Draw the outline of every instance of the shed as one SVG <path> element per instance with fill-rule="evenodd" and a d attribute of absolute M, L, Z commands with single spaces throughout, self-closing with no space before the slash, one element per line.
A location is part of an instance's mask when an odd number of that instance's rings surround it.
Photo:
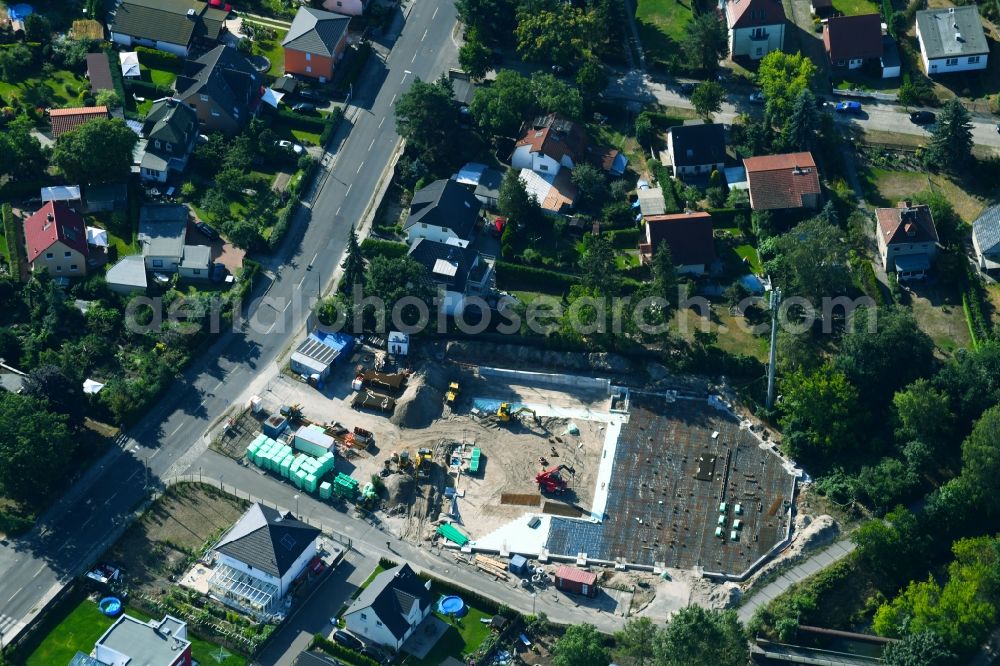
<path fill-rule="evenodd" d="M 387 341 L 387 351 L 392 354 L 402 356 L 408 355 L 409 339 L 409 334 L 397 331 L 391 331 L 388 336 Z"/>
<path fill-rule="evenodd" d="M 320 380 L 325 380 L 329 375 L 330 369 L 342 355 L 348 355 L 354 344 L 353 338 L 345 334 L 314 331 L 301 343 L 291 357 L 290 366 L 293 371 L 302 375 L 319 375 Z"/>
<path fill-rule="evenodd" d="M 499 171 L 495 169 L 486 169 L 481 176 L 474 192 L 475 198 L 488 207 L 496 208 L 499 194 L 499 189 L 504 175 Z"/>
<path fill-rule="evenodd" d="M 325 434 L 322 430 L 308 426 L 302 426 L 294 433 L 293 444 L 295 449 L 316 457 L 319 457 L 328 453 L 334 449 L 335 445 L 333 438 Z"/>
<path fill-rule="evenodd" d="M 596 596 L 596 590 L 597 575 L 593 573 L 569 566 L 562 566 L 555 572 L 555 582 L 557 589 L 574 594 L 580 594 L 591 597 Z"/>
<path fill-rule="evenodd" d="M 85 191 L 86 212 L 90 213 L 123 209 L 127 203 L 128 197 L 127 185 L 123 183 L 116 184 L 88 185 Z"/>
<path fill-rule="evenodd" d="M 513 555 L 510 560 L 509 565 L 509 570 L 514 573 L 520 576 L 528 575 L 527 559 L 523 556 L 519 555 Z"/>
<path fill-rule="evenodd" d="M 126 294 L 145 291 L 147 287 L 147 278 L 145 266 L 142 255 L 128 255 L 120 260 L 107 271 L 105 279 L 110 289 L 117 293 Z"/>
<path fill-rule="evenodd" d="M 90 53 L 86 55 L 87 70 L 87 74 L 92 92 L 97 92 L 103 90 L 114 90 L 114 86 L 111 74 L 107 53 L 101 52 L 99 53 Z"/>
<path fill-rule="evenodd" d="M 288 425 L 288 419 L 284 416 L 280 414 L 274 414 L 265 419 L 262 425 L 262 430 L 263 434 L 272 439 L 277 439 Z"/>

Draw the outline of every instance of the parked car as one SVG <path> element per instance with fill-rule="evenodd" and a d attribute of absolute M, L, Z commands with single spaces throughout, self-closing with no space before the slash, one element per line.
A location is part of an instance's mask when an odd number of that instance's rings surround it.
<path fill-rule="evenodd" d="M 312 113 L 316 111 L 316 106 L 311 103 L 301 102 L 292 106 L 292 110 L 299 113 Z"/>
<path fill-rule="evenodd" d="M 749 102 L 756 104 L 765 104 L 765 94 L 761 91 L 756 91 L 751 93 L 749 97 Z"/>
<path fill-rule="evenodd" d="M 200 232 L 211 240 L 219 240 L 220 236 L 219 232 L 203 221 L 199 221 L 194 225 Z"/>
<path fill-rule="evenodd" d="M 910 113 L 910 120 L 915 124 L 921 125 L 934 123 L 937 117 L 933 112 L 927 111 L 915 111 Z"/>
<path fill-rule="evenodd" d="M 336 630 L 332 637 L 334 641 L 343 646 L 355 651 L 360 651 L 364 648 L 364 644 L 358 639 L 352 635 L 342 630 Z"/>
<path fill-rule="evenodd" d="M 687 96 L 691 95 L 694 91 L 696 86 L 694 83 L 681 83 L 679 86 L 679 90 L 680 94 Z"/>
<path fill-rule="evenodd" d="M 385 664 L 390 663 L 387 657 L 375 648 L 368 646 L 364 646 L 360 652 L 362 655 L 367 657 L 380 664 Z"/>
<path fill-rule="evenodd" d="M 288 140 L 280 140 L 275 143 L 280 149 L 289 150 L 293 152 L 297 155 L 302 154 L 304 150 L 303 146 L 292 142 Z"/>
<path fill-rule="evenodd" d="M 846 102 L 840 102 L 835 105 L 835 111 L 838 113 L 842 113 L 858 115 L 862 113 L 862 107 L 861 103 L 853 101 L 848 101 Z"/>

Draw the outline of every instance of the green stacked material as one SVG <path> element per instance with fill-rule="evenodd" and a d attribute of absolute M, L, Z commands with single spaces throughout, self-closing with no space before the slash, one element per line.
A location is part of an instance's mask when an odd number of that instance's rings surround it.
<path fill-rule="evenodd" d="M 321 499 L 330 499 L 332 490 L 332 485 L 328 482 L 322 482 L 319 486 L 319 495 Z"/>
<path fill-rule="evenodd" d="M 357 498 L 359 482 L 348 475 L 341 473 L 334 479 L 333 492 L 339 496 L 348 499 L 352 499 Z"/>
<path fill-rule="evenodd" d="M 317 482 L 318 480 L 316 474 L 308 474 L 305 478 L 303 487 L 306 491 L 311 493 L 315 493 L 317 488 Z"/>
<path fill-rule="evenodd" d="M 469 472 L 473 474 L 478 473 L 480 464 L 481 450 L 478 446 L 472 449 L 472 454 L 469 466 Z"/>
<path fill-rule="evenodd" d="M 303 487 L 304 481 L 307 475 L 304 470 L 300 469 L 300 470 L 296 472 L 294 476 L 290 477 L 297 489 L 302 489 Z"/>
<path fill-rule="evenodd" d="M 468 543 L 470 539 L 451 524 L 446 524 L 438 527 L 437 532 L 438 534 L 462 547 Z"/>
<path fill-rule="evenodd" d="M 290 476 L 290 468 L 292 461 L 292 457 L 286 457 L 282 462 L 280 466 L 280 473 L 283 478 L 288 479 Z"/>
<path fill-rule="evenodd" d="M 375 497 L 376 493 L 373 484 L 369 482 L 364 486 L 362 490 L 362 494 L 363 498 L 367 499 Z"/>

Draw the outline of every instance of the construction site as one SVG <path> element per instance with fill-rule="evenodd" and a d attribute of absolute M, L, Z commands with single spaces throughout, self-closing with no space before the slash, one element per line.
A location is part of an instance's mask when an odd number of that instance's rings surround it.
<path fill-rule="evenodd" d="M 703 390 L 627 388 L 606 379 L 575 374 L 537 373 L 456 362 L 440 358 L 399 362 L 360 346 L 350 362 L 331 376 L 324 391 L 284 374 L 271 383 L 255 416 L 252 409 L 233 421 L 228 454 L 246 458 L 266 471 L 326 500 L 354 502 L 377 514 L 385 527 L 405 539 L 503 559 L 516 554 L 539 560 L 611 565 L 649 572 L 689 570 L 716 580 L 740 580 L 790 542 L 798 473 L 722 398 Z M 270 442 L 261 439 L 272 412 L 289 419 L 290 430 Z M 358 398 L 367 391 L 380 395 L 378 405 Z"/>

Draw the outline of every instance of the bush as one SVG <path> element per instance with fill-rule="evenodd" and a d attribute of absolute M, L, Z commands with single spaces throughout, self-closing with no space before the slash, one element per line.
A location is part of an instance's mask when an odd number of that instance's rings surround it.
<path fill-rule="evenodd" d="M 279 246 L 290 224 L 291 219 L 298 207 L 300 201 L 298 195 L 293 195 L 286 206 L 281 211 L 278 215 L 267 242 L 269 249 L 273 250 Z"/>
<path fill-rule="evenodd" d="M 370 260 L 378 256 L 380 256 L 390 259 L 400 258 L 406 255 L 409 247 L 404 243 L 371 238 L 367 238 L 362 241 L 361 246 L 362 254 L 365 259 Z"/>
<path fill-rule="evenodd" d="M 520 265 L 504 261 L 497 261 L 495 265 L 498 287 L 505 290 L 515 289 L 544 292 L 548 293 L 568 291 L 571 286 L 579 283 L 579 278 L 575 276 L 550 270 Z"/>
<path fill-rule="evenodd" d="M 296 112 L 283 108 L 279 108 L 276 112 L 278 116 L 288 121 L 293 128 L 308 131 L 321 131 L 325 129 L 326 125 L 326 120 L 319 116 L 312 116 Z"/>
<path fill-rule="evenodd" d="M 11 275 L 18 275 L 19 273 L 16 263 L 16 249 L 18 244 L 15 224 L 11 204 L 5 203 L 0 210 L 0 216 L 2 216 L 2 227 L 7 247 L 6 260 Z"/>
<path fill-rule="evenodd" d="M 340 121 L 342 114 L 341 108 L 337 107 L 326 120 L 325 128 L 324 129 L 320 136 L 319 145 L 324 148 L 330 140 Z"/>
<path fill-rule="evenodd" d="M 315 634 L 309 648 L 318 648 L 324 652 L 348 664 L 356 666 L 379 666 L 374 660 L 326 638 L 321 634 Z"/>
<path fill-rule="evenodd" d="M 619 249 L 634 249 L 638 247 L 640 230 L 637 226 L 632 228 L 615 230 L 604 232 L 605 237 L 609 240 L 614 248 Z"/>
<path fill-rule="evenodd" d="M 140 62 L 144 64 L 148 67 L 170 71 L 178 74 L 183 68 L 184 60 L 178 56 L 170 53 L 143 46 L 136 46 L 135 50 L 139 57 Z"/>
<path fill-rule="evenodd" d="M 159 99 L 163 97 L 168 97 L 174 94 L 170 88 L 156 85 L 152 83 L 136 79 L 129 79 L 124 84 L 128 95 L 135 95 L 152 99 Z"/>

